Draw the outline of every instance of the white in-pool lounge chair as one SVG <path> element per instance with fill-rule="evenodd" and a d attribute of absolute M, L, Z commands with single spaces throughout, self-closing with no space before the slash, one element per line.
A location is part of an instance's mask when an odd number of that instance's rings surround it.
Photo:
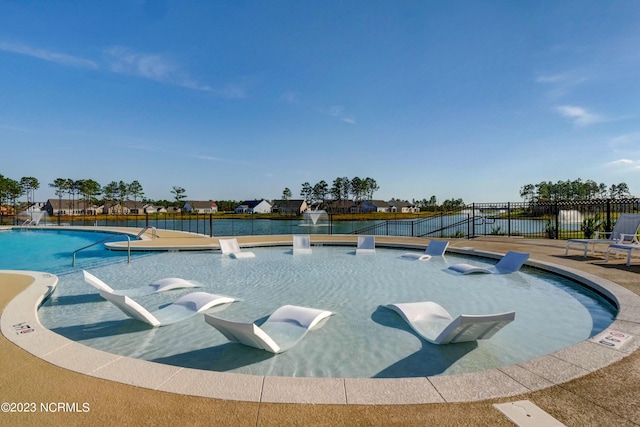
<path fill-rule="evenodd" d="M 306 235 L 293 235 L 293 255 L 297 255 L 312 254 L 312 250 L 310 246 L 310 236 Z"/>
<path fill-rule="evenodd" d="M 166 291 L 170 290 L 186 288 L 197 288 L 202 286 L 199 283 L 181 278 L 167 278 L 161 279 L 150 284 L 141 286 L 142 287 L 123 290 L 115 290 L 98 278 L 87 271 L 83 270 L 84 278 L 85 282 L 93 286 L 99 290 L 103 290 L 112 294 L 132 296 L 138 297 Z"/>
<path fill-rule="evenodd" d="M 442 344 L 466 342 L 490 338 L 503 327 L 515 319 L 515 312 L 511 312 L 483 315 L 461 315 L 454 318 L 440 305 L 434 302 L 428 301 L 424 302 L 404 303 L 386 305 L 385 307 L 398 313 L 411 327 L 421 337 L 434 344 Z"/>
<path fill-rule="evenodd" d="M 375 236 L 358 236 L 357 246 L 356 251 L 356 255 L 366 255 L 375 254 Z"/>
<path fill-rule="evenodd" d="M 334 313 L 329 311 L 290 305 L 286 305 L 279 308 L 270 315 L 263 324 L 259 326 L 253 323 L 236 322 L 222 319 L 205 313 L 205 321 L 219 331 L 229 340 L 277 354 L 286 351 L 295 345 L 306 335 L 309 330 L 317 329 L 324 325 L 324 321 Z"/>
<path fill-rule="evenodd" d="M 620 252 L 627 252 L 626 266 L 630 266 L 632 254 L 633 250 L 640 250 L 640 244 L 636 243 L 637 244 L 625 244 L 620 243 L 616 244 L 612 244 L 607 248 L 605 261 L 608 262 L 609 260 L 610 252 L 613 251 L 617 253 Z"/>
<path fill-rule="evenodd" d="M 183 320 L 215 306 L 236 301 L 235 298 L 202 292 L 194 292 L 183 296 L 167 306 L 154 311 L 150 312 L 134 300 L 126 295 L 117 295 L 104 290 L 100 290 L 100 295 L 113 304 L 130 317 L 148 324 L 154 327 L 169 325 Z"/>
<path fill-rule="evenodd" d="M 504 274 L 518 271 L 525 262 L 526 262 L 530 255 L 526 253 L 512 251 L 507 252 L 494 267 L 485 268 L 464 263 L 455 264 L 448 267 L 449 269 L 463 274 L 482 273 Z"/>
<path fill-rule="evenodd" d="M 420 253 L 410 252 L 403 254 L 402 257 L 407 258 L 418 260 L 429 260 L 433 256 L 443 256 L 448 246 L 449 242 L 447 241 L 443 241 L 431 240 L 428 245 L 424 252 L 425 253 Z"/>
<path fill-rule="evenodd" d="M 566 243 L 565 256 L 567 255 L 571 246 L 581 246 L 584 250 L 584 257 L 587 257 L 589 246 L 591 244 L 592 253 L 594 252 L 597 244 L 615 244 L 619 243 L 628 244 L 638 243 L 638 230 L 640 227 L 640 214 L 621 214 L 611 232 L 600 232 L 596 231 L 594 239 L 568 239 Z M 599 237 L 603 235 L 606 237 Z"/>
<path fill-rule="evenodd" d="M 237 239 L 219 239 L 219 244 L 223 255 L 226 255 L 232 258 L 252 258 L 256 255 L 252 252 L 241 252 Z"/>

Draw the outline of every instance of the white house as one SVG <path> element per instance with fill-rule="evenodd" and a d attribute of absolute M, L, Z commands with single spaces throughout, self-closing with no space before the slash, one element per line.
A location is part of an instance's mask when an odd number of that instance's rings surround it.
<path fill-rule="evenodd" d="M 272 207 L 268 202 L 263 199 L 259 200 L 253 200 L 245 201 L 235 208 L 235 213 L 248 213 L 252 214 L 257 213 L 271 213 Z"/>
<path fill-rule="evenodd" d="M 184 210 L 185 212 L 201 214 L 216 213 L 218 212 L 218 207 L 216 203 L 212 201 L 187 201 L 184 206 Z"/>

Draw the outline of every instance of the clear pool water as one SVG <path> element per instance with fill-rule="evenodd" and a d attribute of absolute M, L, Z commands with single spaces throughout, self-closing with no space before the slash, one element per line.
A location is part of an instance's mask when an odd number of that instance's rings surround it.
<path fill-rule="evenodd" d="M 77 231 L 49 229 L 10 229 L 0 231 L 0 269 L 11 270 L 33 270 L 44 271 L 60 275 L 72 272 L 78 268 L 88 267 L 116 262 L 126 261 L 127 257 L 126 252 L 117 252 L 106 250 L 101 243 L 76 254 L 76 268 L 72 268 L 73 255 L 74 251 L 113 236 L 113 241 L 127 240 L 125 236 L 119 236 L 115 234 L 95 231 Z M 132 253 L 132 256 L 145 255 Z"/>
<path fill-rule="evenodd" d="M 463 261 L 487 266 L 494 262 L 453 256 L 422 262 L 401 258 L 403 250 L 377 249 L 375 256 L 355 256 L 353 247 L 314 247 L 312 256 L 292 256 L 290 247 L 255 248 L 256 258 L 235 260 L 224 257 L 218 252 L 161 253 L 137 259 L 129 265 L 121 263 L 87 269 L 118 290 L 136 287 L 164 277 L 181 277 L 205 283 L 205 291 L 237 297 L 242 301 L 210 310 L 220 317 L 236 320 L 260 322 L 280 305 L 293 304 L 330 310 L 335 313 L 322 328 L 311 332 L 299 343 L 287 352 L 277 355 L 227 341 L 218 331 L 205 323 L 202 315 L 163 328 L 151 328 L 127 317 L 114 306 L 100 298 L 95 289 L 84 283 L 81 270 L 63 276 L 55 293 L 40 309 L 39 314 L 43 324 L 55 332 L 94 348 L 130 357 L 191 368 L 261 375 L 309 377 L 412 377 L 470 372 L 514 364 L 578 343 L 601 331 L 612 322 L 616 310 L 599 296 L 557 276 L 526 268 L 515 274 L 462 276 L 450 273 L 446 268 L 450 264 Z M 515 310 L 517 319 L 489 340 L 441 346 L 433 345 L 419 338 L 399 316 L 381 305 L 426 300 L 437 301 L 453 315 L 491 313 Z M 179 290 L 138 298 L 139 302 L 150 310 L 162 307 L 190 291 Z"/>

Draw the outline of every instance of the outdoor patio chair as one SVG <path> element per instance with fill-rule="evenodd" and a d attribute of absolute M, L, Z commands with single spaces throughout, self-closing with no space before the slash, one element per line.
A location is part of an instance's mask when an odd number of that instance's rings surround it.
<path fill-rule="evenodd" d="M 617 244 L 612 244 L 607 248 L 605 261 L 608 262 L 609 260 L 610 252 L 615 251 L 616 255 L 620 252 L 627 252 L 626 266 L 630 266 L 632 253 L 635 250 L 640 250 L 640 243 L 626 244 L 619 243 Z"/>
<path fill-rule="evenodd" d="M 566 244 L 565 255 L 566 257 L 571 246 L 581 246 L 584 251 L 584 257 L 587 257 L 589 244 L 593 253 L 597 244 L 635 243 L 638 243 L 638 230 L 640 227 L 640 214 L 621 214 L 611 232 L 600 232 L 596 231 L 594 239 L 568 239 Z M 601 238 L 601 235 L 606 236 Z"/>

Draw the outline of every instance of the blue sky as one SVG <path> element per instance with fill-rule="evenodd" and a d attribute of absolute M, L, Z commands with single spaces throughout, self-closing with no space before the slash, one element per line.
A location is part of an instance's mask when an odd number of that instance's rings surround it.
<path fill-rule="evenodd" d="M 546 181 L 590 179 L 610 185 L 626 181 L 632 194 L 640 197 L 640 2 L 634 1 L 339 1 L 0 1 L 0 174 L 13 179 L 34 175 L 41 183 L 35 199 L 54 197 L 50 184 L 55 178 L 93 179 L 103 185 L 113 181 L 140 181 L 147 198 L 172 200 L 171 187 L 185 187 L 187 198 L 207 200 L 278 199 L 286 186 L 298 197 L 302 183 L 346 177 L 374 177 L 380 188 L 374 199 L 459 199 L 469 202 L 518 201 L 521 186 Z"/>

